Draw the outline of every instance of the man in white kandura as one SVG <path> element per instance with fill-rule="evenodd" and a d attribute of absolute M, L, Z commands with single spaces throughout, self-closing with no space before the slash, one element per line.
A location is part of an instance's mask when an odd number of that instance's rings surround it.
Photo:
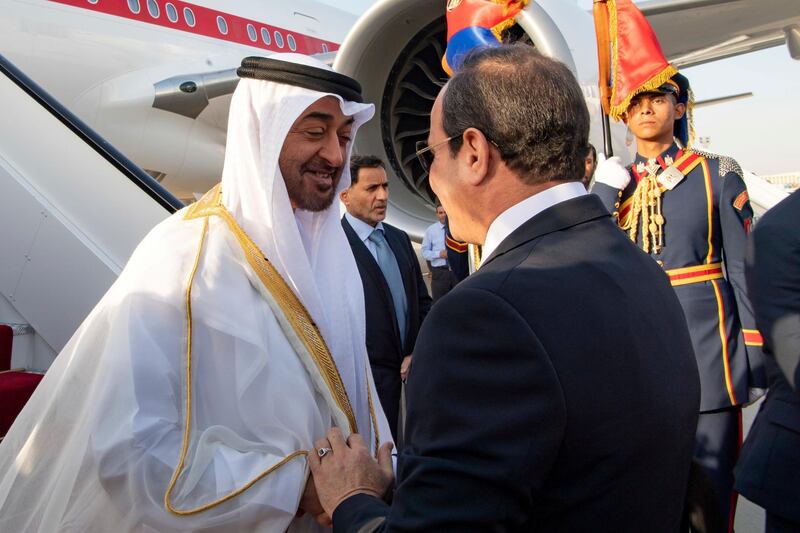
<path fill-rule="evenodd" d="M 318 61 L 294 53 L 244 60 L 231 106 L 225 162 L 221 184 L 199 201 L 156 226 L 137 248 L 122 274 L 68 343 L 0 447 L 0 532 L 283 531 L 313 530 L 330 521 L 316 499 L 307 464 L 308 449 L 333 426 L 363 435 L 374 454 L 391 435 L 373 385 L 366 355 L 364 301 L 360 277 L 332 201 L 350 182 L 348 165 L 353 135 L 374 113 L 373 105 L 362 103 L 358 83 L 334 72 Z M 380 452 L 384 461 L 392 448 L 386 444 Z"/>

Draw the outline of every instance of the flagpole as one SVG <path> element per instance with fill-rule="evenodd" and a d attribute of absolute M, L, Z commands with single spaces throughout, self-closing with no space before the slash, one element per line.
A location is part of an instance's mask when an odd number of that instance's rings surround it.
<path fill-rule="evenodd" d="M 602 117 L 602 126 L 604 153 L 607 158 L 613 156 L 613 149 L 611 137 L 609 113 L 610 105 L 610 48 L 608 11 L 607 0 L 593 0 L 593 13 L 596 33 L 598 62 L 598 83 L 600 94 Z"/>

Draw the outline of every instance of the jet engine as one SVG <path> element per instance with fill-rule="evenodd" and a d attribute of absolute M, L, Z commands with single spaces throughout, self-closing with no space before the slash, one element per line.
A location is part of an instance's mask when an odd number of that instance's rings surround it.
<path fill-rule="evenodd" d="M 360 80 L 366 100 L 376 104 L 376 117 L 360 129 L 354 149 L 359 153 L 376 155 L 387 161 L 391 195 L 387 221 L 404 229 L 416 240 L 420 240 L 426 227 L 435 220 L 434 197 L 429 185 L 427 173 L 422 169 L 415 155 L 415 142 L 427 139 L 430 109 L 447 77 L 440 64 L 446 45 L 445 1 L 426 0 L 384 0 L 376 4 L 360 18 L 343 43 L 334 60 L 334 69 Z M 518 24 L 511 29 L 508 39 L 527 42 L 545 54 L 566 64 L 575 74 L 585 93 L 594 122 L 600 119 L 596 85 L 596 49 L 591 15 L 569 2 L 536 0 L 517 17 Z M 593 124 L 591 141 L 598 147 L 603 147 L 599 128 Z M 624 140 L 619 138 L 614 146 L 624 146 Z M 616 137 L 625 136 L 617 127 Z"/>

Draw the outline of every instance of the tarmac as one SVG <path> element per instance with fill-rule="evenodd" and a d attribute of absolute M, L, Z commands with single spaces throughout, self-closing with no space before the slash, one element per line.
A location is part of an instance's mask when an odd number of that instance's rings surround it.
<path fill-rule="evenodd" d="M 734 525 L 736 533 L 763 533 L 765 530 L 764 524 L 765 518 L 765 512 L 762 508 L 740 496 L 738 502 L 737 511 Z M 748 407 L 743 410 L 743 425 L 746 436 L 754 420 L 762 401 L 761 400 Z"/>

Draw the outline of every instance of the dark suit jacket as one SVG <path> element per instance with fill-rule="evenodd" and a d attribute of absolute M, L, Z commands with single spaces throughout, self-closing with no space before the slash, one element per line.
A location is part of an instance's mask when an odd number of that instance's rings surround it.
<path fill-rule="evenodd" d="M 407 444 L 399 456 L 397 487 L 391 507 L 377 499 L 361 494 L 347 499 L 333 512 L 334 531 L 356 531 L 363 525 L 384 518 L 379 531 L 623 531 L 678 532 L 693 447 L 700 396 L 698 374 L 682 309 L 664 273 L 655 262 L 635 247 L 616 226 L 596 195 L 587 195 L 552 206 L 522 225 L 501 243 L 476 274 L 469 276 L 433 307 L 418 337 L 414 367 L 407 383 Z"/>
<path fill-rule="evenodd" d="M 364 290 L 366 313 L 366 341 L 368 354 L 381 401 L 393 432 L 396 428 L 399 407 L 401 384 L 399 370 L 404 357 L 412 353 L 420 326 L 431 306 L 432 301 L 423 280 L 419 263 L 406 233 L 388 224 L 383 223 L 386 239 L 398 262 L 406 294 L 408 309 L 406 337 L 401 340 L 390 290 L 376 261 L 345 218 L 343 216 L 342 225 L 351 247 L 360 273 Z"/>
<path fill-rule="evenodd" d="M 746 272 L 748 289 L 755 311 L 757 325 L 764 338 L 765 365 L 768 373 L 769 391 L 766 399 L 762 405 L 742 451 L 736 471 L 736 487 L 739 492 L 768 511 L 789 520 L 800 523 L 800 416 L 800 363 L 800 241 L 800 190 L 768 211 L 758 223 L 751 237 Z M 790 375 L 794 378 L 794 390 L 786 377 Z"/>

